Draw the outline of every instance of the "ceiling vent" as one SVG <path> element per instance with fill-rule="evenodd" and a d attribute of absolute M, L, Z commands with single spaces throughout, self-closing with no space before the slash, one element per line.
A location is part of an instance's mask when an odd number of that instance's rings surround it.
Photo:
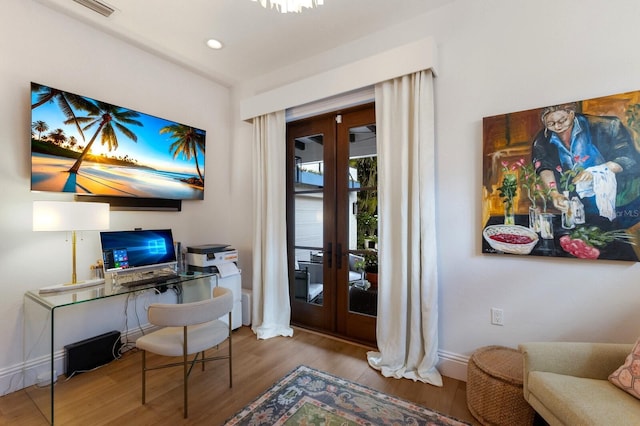
<path fill-rule="evenodd" d="M 108 18 L 115 10 L 115 9 L 108 5 L 100 1 L 96 0 L 72 0 L 77 3 L 86 7 Z"/>

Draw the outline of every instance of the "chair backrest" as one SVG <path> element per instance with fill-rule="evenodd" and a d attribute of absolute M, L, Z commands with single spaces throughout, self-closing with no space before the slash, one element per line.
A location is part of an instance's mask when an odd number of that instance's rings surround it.
<path fill-rule="evenodd" d="M 311 283 L 323 283 L 323 263 L 314 262 L 300 261 L 299 265 L 302 270 L 308 271 L 310 278 Z"/>
<path fill-rule="evenodd" d="M 356 265 L 357 262 L 364 261 L 364 257 L 350 253 L 349 254 L 349 269 L 352 271 L 359 271 L 359 269 Z"/>
<path fill-rule="evenodd" d="M 233 295 L 231 290 L 220 287 L 215 287 L 213 294 L 213 298 L 201 301 L 181 304 L 161 304 L 159 303 L 151 304 L 148 309 L 148 318 L 150 323 L 155 325 L 167 327 L 189 326 L 209 322 L 215 320 L 231 311 L 233 307 Z"/>

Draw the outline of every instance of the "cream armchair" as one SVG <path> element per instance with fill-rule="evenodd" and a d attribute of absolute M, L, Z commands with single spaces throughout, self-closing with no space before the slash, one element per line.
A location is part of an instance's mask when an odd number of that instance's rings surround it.
<path fill-rule="evenodd" d="M 608 376 L 621 366 L 633 348 L 633 344 L 581 343 L 567 342 L 536 342 L 520 344 L 519 348 L 524 356 L 523 392 L 525 400 L 552 426 L 559 425 L 640 425 L 640 401 L 612 384 L 608 380 Z"/>

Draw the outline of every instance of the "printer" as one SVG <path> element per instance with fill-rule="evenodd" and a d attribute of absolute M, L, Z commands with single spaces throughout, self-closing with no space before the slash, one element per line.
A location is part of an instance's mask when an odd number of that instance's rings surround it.
<path fill-rule="evenodd" d="M 238 251 L 224 244 L 209 244 L 205 245 L 187 247 L 186 262 L 187 260 L 188 270 L 202 272 L 219 272 L 223 274 L 225 273 L 219 269 L 225 269 L 225 265 L 231 264 L 237 267 L 238 255 Z"/>
<path fill-rule="evenodd" d="M 217 275 L 217 280 L 218 286 L 230 289 L 233 293 L 234 303 L 232 313 L 232 329 L 238 329 L 242 324 L 242 311 L 241 294 L 242 290 L 241 277 L 241 270 L 237 267 L 238 255 L 238 251 L 226 244 L 207 244 L 198 246 L 188 246 L 186 256 L 187 270 L 199 272 L 214 273 Z M 220 320 L 227 322 L 226 316 Z"/>

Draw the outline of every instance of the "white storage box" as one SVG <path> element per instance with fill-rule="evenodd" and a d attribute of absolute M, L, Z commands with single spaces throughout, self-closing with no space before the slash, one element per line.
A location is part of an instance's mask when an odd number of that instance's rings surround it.
<path fill-rule="evenodd" d="M 241 292 L 242 314 L 242 325 L 247 326 L 251 324 L 252 300 L 252 291 L 248 289 L 242 289 Z"/>

